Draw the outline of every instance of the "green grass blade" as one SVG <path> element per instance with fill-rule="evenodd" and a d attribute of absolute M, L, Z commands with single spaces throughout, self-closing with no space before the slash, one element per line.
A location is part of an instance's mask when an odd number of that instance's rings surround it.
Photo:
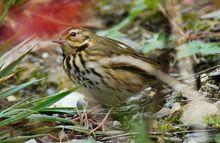
<path fill-rule="evenodd" d="M 56 128 L 65 129 L 66 129 L 79 132 L 81 133 L 85 133 L 88 134 L 90 130 L 86 128 L 81 126 L 77 126 L 65 125 L 64 126 L 62 125 L 58 126 L 56 126 Z"/>
<path fill-rule="evenodd" d="M 1 141 L 0 142 L 1 143 L 12 143 L 21 142 L 25 142 L 27 140 L 36 138 L 40 137 L 47 136 L 47 134 L 39 134 L 37 135 L 23 136 L 19 136 L 11 138 Z"/>
<path fill-rule="evenodd" d="M 7 14 L 11 6 L 15 1 L 16 0 L 12 0 L 8 1 L 8 2 L 5 9 L 3 13 L 0 17 L 0 22 L 1 24 Z"/>
<path fill-rule="evenodd" d="M 38 114 L 34 114 L 26 118 L 33 120 L 41 121 L 45 121 L 58 122 L 59 122 L 71 124 L 75 125 L 77 124 L 69 119 L 57 117 L 46 115 Z"/>
<path fill-rule="evenodd" d="M 6 66 L 8 67 L 6 67 L 0 71 L 0 79 L 10 74 L 13 69 L 23 60 L 25 56 L 29 54 L 31 52 L 32 48 L 29 50 L 21 56 L 14 61 L 8 65 Z"/>
<path fill-rule="evenodd" d="M 0 70 L 1 70 L 4 64 L 1 64 L 0 66 Z"/>
<path fill-rule="evenodd" d="M 30 109 L 33 110 L 39 111 L 50 106 L 63 98 L 67 95 L 76 90 L 83 85 L 81 84 L 82 85 L 77 85 L 77 86 L 67 91 L 62 92 L 57 94 L 53 96 L 47 100 L 41 103 L 40 103 L 32 108 Z"/>
<path fill-rule="evenodd" d="M 34 106 L 27 111 L 22 112 L 16 115 L 6 119 L 0 122 L 0 126 L 2 126 L 10 124 L 14 122 L 20 121 L 22 119 L 26 117 L 32 115 L 30 114 L 36 113 L 41 110 L 50 106 L 56 102 L 63 98 L 72 92 L 76 90 L 80 87 L 83 86 L 81 85 L 83 84 L 79 85 L 67 91 L 66 91 L 56 94 L 47 100 Z"/>
<path fill-rule="evenodd" d="M 17 32 L 2 43 L 0 45 L 0 62 L 3 58 L 5 53 L 7 56 L 7 50 L 9 50 L 11 52 L 15 51 L 25 46 L 27 46 L 27 43 L 31 41 L 32 40 L 34 36 L 33 35 L 29 37 L 17 45 L 12 49 L 7 49 L 10 47 L 11 47 L 13 42 L 15 41 L 21 30 Z M 36 45 L 35 43 L 30 49 L 33 49 Z"/>
<path fill-rule="evenodd" d="M 46 132 L 50 132 L 51 130 L 58 129 L 64 129 L 74 131 L 76 131 L 80 133 L 88 134 L 90 131 L 91 130 L 86 128 L 86 127 L 74 125 L 61 125 L 57 126 L 53 126 L 47 127 L 49 126 L 44 126 L 36 128 L 35 128 L 29 132 L 32 133 Z M 99 132 L 98 130 L 96 133 L 98 136 L 97 132 Z"/>
<path fill-rule="evenodd" d="M 19 105 L 27 101 L 33 97 L 29 97 L 25 99 L 9 107 L 1 112 L 0 111 L 0 116 L 4 113 L 5 113 L 13 109 Z"/>
<path fill-rule="evenodd" d="M 12 87 L 8 89 L 7 90 L 0 93 L 0 99 L 2 99 L 3 98 L 11 95 L 22 89 L 35 83 L 40 81 L 41 80 L 43 79 L 39 79 L 37 80 L 33 80 L 19 85 L 14 87 Z"/>
<path fill-rule="evenodd" d="M 139 120 L 135 120 L 131 123 L 133 128 L 133 132 L 137 132 L 139 134 L 135 135 L 134 140 L 135 138 L 135 142 L 139 143 L 143 143 L 141 142 L 146 143 L 144 142 L 149 143 L 150 141 L 150 139 L 148 133 L 146 129 L 147 129 L 146 124 L 142 116 L 141 116 Z"/>
<path fill-rule="evenodd" d="M 76 108 L 70 107 L 57 107 L 55 108 L 46 108 L 40 111 L 40 113 L 61 113 L 73 115 L 77 113 L 77 111 L 80 112 L 82 111 L 80 110 L 78 110 L 76 111 Z M 84 111 L 83 109 L 82 113 Z"/>
<path fill-rule="evenodd" d="M 0 116 L 0 118 L 7 118 L 13 116 L 17 114 L 28 110 L 29 109 L 25 109 L 23 108 L 21 109 L 14 109 L 9 111 L 5 113 L 1 113 Z"/>
<path fill-rule="evenodd" d="M 50 96 L 46 96 L 39 99 L 36 99 L 26 103 L 23 103 L 17 106 L 17 108 L 21 108 L 26 107 L 31 105 L 40 103 L 52 97 Z"/>

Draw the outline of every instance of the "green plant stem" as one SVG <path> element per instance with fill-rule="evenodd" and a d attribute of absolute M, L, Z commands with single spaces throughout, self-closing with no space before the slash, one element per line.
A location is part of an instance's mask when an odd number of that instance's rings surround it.
<path fill-rule="evenodd" d="M 10 0 L 7 4 L 5 9 L 3 13 L 0 17 L 0 25 L 6 16 L 12 4 L 13 4 L 15 0 Z"/>

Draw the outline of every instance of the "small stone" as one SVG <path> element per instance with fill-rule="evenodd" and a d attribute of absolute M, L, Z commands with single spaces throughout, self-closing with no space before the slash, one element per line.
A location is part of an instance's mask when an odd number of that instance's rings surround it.
<path fill-rule="evenodd" d="M 220 68 L 218 68 L 216 69 L 210 73 L 209 72 L 209 76 L 215 77 L 213 76 L 219 76 L 220 74 Z"/>
<path fill-rule="evenodd" d="M 61 64 L 62 64 L 63 57 L 59 56 L 56 58 L 56 62 L 55 60 L 56 64 L 60 65 Z"/>
<path fill-rule="evenodd" d="M 204 117 L 212 115 L 218 115 L 220 114 L 220 110 L 217 106 L 216 104 L 210 103 L 204 100 L 194 100 L 190 102 L 183 108 L 183 114 L 180 120 L 182 121 L 184 125 L 198 125 L 203 126 L 205 127 L 206 125 L 203 120 L 204 118 Z"/>
<path fill-rule="evenodd" d="M 171 115 L 177 111 L 178 111 L 182 108 L 181 107 L 180 103 L 174 103 L 170 111 L 170 113 Z"/>
<path fill-rule="evenodd" d="M 47 58 L 49 57 L 49 53 L 45 52 L 43 53 L 42 54 L 42 58 L 46 59 Z"/>
<path fill-rule="evenodd" d="M 169 116 L 170 112 L 171 109 L 169 108 L 162 108 L 161 110 L 157 112 L 154 116 L 157 118 L 164 118 Z"/>
<path fill-rule="evenodd" d="M 77 108 L 79 109 L 87 107 L 88 102 L 84 99 L 79 99 L 76 104 Z"/>
<path fill-rule="evenodd" d="M 215 90 L 219 90 L 219 87 L 216 85 L 208 83 L 206 83 L 206 87 L 207 86 Z"/>
<path fill-rule="evenodd" d="M 208 80 L 209 79 L 207 74 L 202 74 L 201 77 L 201 82 L 204 82 Z"/>
<path fill-rule="evenodd" d="M 49 107 L 77 107 L 77 102 L 80 100 L 85 100 L 86 102 L 85 96 L 82 94 L 78 92 L 73 92 L 66 96 L 65 97 Z"/>
<path fill-rule="evenodd" d="M 51 95 L 56 93 L 56 89 L 53 87 L 49 87 L 46 91 L 48 95 Z"/>
<path fill-rule="evenodd" d="M 38 143 L 35 139 L 31 139 L 25 142 L 23 143 Z"/>
<path fill-rule="evenodd" d="M 201 97 L 206 98 L 204 97 L 209 97 L 211 94 L 208 92 L 204 92 L 206 91 L 202 92 L 200 89 L 199 92 L 201 92 Z"/>
<path fill-rule="evenodd" d="M 9 96 L 7 98 L 8 101 L 12 102 L 17 100 L 17 98 L 13 95 Z"/>
<path fill-rule="evenodd" d="M 171 100 L 171 102 L 169 101 L 170 102 L 166 102 L 164 105 L 165 108 L 172 108 L 173 104 Z"/>
<path fill-rule="evenodd" d="M 62 55 L 62 51 L 60 47 L 56 47 L 55 50 L 56 53 L 60 55 Z"/>
<path fill-rule="evenodd" d="M 220 109 L 220 100 L 215 102 L 216 106 Z"/>
<path fill-rule="evenodd" d="M 203 131 L 204 132 L 200 131 L 202 132 L 197 131 L 199 132 L 193 132 L 185 135 L 185 139 L 186 138 L 184 142 L 185 143 L 205 143 L 210 142 L 210 139 L 208 133 Z"/>
<path fill-rule="evenodd" d="M 113 128 L 120 128 L 122 126 L 120 122 L 118 121 L 113 121 Z"/>
<path fill-rule="evenodd" d="M 156 93 L 152 91 L 153 92 L 150 92 L 149 96 L 152 97 L 153 97 L 157 94 Z"/>

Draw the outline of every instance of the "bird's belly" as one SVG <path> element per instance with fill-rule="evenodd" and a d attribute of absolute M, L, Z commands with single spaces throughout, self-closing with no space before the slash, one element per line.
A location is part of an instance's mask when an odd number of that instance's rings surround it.
<path fill-rule="evenodd" d="M 129 92 L 129 91 L 118 88 L 123 86 L 125 85 L 114 85 L 118 87 L 117 88 L 115 87 L 108 86 L 106 82 L 110 82 L 109 79 L 104 79 L 101 77 L 97 75 L 92 74 L 92 72 L 91 72 L 88 74 L 82 75 L 82 73 L 78 73 L 74 75 L 72 73 L 71 79 L 77 81 L 77 83 L 81 84 L 84 83 L 84 88 L 90 93 L 92 97 L 100 103 L 106 105 L 116 105 L 116 104 L 125 102 L 128 98 L 136 94 Z"/>
<path fill-rule="evenodd" d="M 69 72 L 70 78 L 80 84 L 84 83 L 84 87 L 87 89 L 94 99 L 95 99 L 100 103 L 106 105 L 116 105 L 116 104 L 125 102 L 129 97 L 134 96 L 140 92 L 143 88 L 144 84 L 144 80 L 140 77 L 132 75 L 134 74 L 129 74 L 124 71 L 122 72 L 115 71 L 111 74 L 120 74 L 120 75 L 124 74 L 124 76 L 122 76 L 114 78 L 106 77 L 107 73 L 97 69 L 95 70 L 89 69 L 85 70 L 81 69 L 78 72 L 76 69 L 72 68 Z"/>
<path fill-rule="evenodd" d="M 101 89 L 101 90 L 97 88 L 95 88 L 91 90 L 89 89 L 90 94 L 91 92 L 92 97 L 100 103 L 104 105 L 115 105 L 122 102 L 122 99 L 120 98 L 122 93 L 118 93 L 111 89 Z"/>

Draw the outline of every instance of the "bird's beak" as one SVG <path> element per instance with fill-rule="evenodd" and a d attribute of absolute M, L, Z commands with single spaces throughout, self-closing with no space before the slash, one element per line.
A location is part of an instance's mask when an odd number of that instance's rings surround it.
<path fill-rule="evenodd" d="M 56 43 L 61 45 L 64 44 L 64 41 L 57 39 L 59 40 L 53 40 L 52 42 Z"/>

